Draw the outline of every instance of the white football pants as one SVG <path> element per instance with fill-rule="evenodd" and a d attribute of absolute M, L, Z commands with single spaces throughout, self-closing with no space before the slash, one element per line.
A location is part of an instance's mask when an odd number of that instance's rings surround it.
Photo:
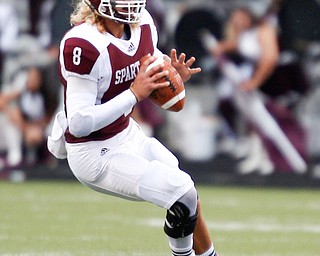
<path fill-rule="evenodd" d="M 147 201 L 167 209 L 192 188 L 194 184 L 190 176 L 179 169 L 177 158 L 155 138 L 150 138 L 145 135 L 137 123 L 131 120 L 129 126 L 123 131 L 110 139 L 103 141 L 94 141 L 83 143 L 67 144 L 68 160 L 71 170 L 78 180 L 87 186 L 99 192 L 116 196 L 132 200 Z"/>

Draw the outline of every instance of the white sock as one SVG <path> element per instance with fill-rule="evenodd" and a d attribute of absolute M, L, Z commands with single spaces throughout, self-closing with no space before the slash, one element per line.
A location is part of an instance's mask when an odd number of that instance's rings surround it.
<path fill-rule="evenodd" d="M 169 237 L 169 245 L 171 249 L 172 253 L 173 256 L 194 256 L 194 253 L 192 248 L 193 242 L 193 234 L 190 235 L 183 238 L 179 238 L 177 239 Z"/>
<path fill-rule="evenodd" d="M 215 252 L 213 244 L 212 244 L 210 248 L 205 252 L 199 255 L 196 256 L 215 256 Z"/>

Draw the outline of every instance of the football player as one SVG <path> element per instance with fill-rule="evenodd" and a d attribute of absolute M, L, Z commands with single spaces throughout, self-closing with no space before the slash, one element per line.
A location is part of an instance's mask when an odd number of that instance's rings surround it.
<path fill-rule="evenodd" d="M 130 116 L 134 105 L 148 97 L 152 91 L 158 88 L 168 86 L 169 82 L 156 83 L 158 79 L 169 74 L 166 70 L 161 70 L 163 63 L 155 66 L 147 71 L 147 67 L 158 58 L 164 58 L 164 54 L 157 49 L 157 32 L 150 14 L 145 10 L 146 0 L 83 0 L 76 3 L 75 10 L 71 16 L 71 22 L 74 26 L 62 39 L 59 56 L 61 77 L 65 92 L 65 112 L 58 114 L 52 133 L 52 138 L 48 140 L 49 150 L 54 153 L 55 141 L 64 140 L 59 145 L 60 157 L 67 156 L 69 165 L 73 173 L 81 183 L 99 192 L 131 200 L 146 201 L 167 209 L 164 230 L 168 237 L 172 255 L 186 256 L 195 255 L 212 256 L 216 254 L 201 213 L 196 189 L 190 175 L 179 169 L 177 158 L 155 138 L 146 137 L 138 125 Z M 188 81 L 193 74 L 199 73 L 201 69 L 191 67 L 195 60 L 194 56 L 187 60 L 185 54 L 178 55 L 174 49 L 166 59 L 176 68 L 184 82 Z M 148 54 L 149 58 L 140 65 L 139 59 Z M 59 127 L 64 133 L 59 135 Z M 62 145 L 66 146 L 65 153 Z"/>

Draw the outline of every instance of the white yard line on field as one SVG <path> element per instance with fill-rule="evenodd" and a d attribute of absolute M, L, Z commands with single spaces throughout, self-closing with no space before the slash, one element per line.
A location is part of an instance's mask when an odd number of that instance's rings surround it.
<path fill-rule="evenodd" d="M 278 223 L 270 224 L 256 223 L 234 222 L 219 223 L 215 222 L 211 222 L 207 222 L 208 228 L 215 230 L 230 231 L 245 231 L 268 232 L 280 232 L 284 233 L 289 232 L 300 232 L 309 233 L 320 234 L 320 225 L 302 224 L 303 223 L 297 224 L 284 224 Z M 145 226 L 159 227 L 163 226 L 164 220 L 162 219 L 150 218 L 148 219 L 140 220 L 140 224 L 147 225 Z"/>

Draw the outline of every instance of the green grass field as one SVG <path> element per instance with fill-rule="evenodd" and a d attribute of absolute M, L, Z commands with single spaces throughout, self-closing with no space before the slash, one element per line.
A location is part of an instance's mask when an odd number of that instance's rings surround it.
<path fill-rule="evenodd" d="M 170 256 L 166 237 L 162 230 L 165 213 L 164 209 L 145 203 L 130 202 L 97 193 L 88 189 L 79 183 L 71 181 L 67 182 L 57 182 L 30 181 L 19 184 L 0 182 L 0 255 L 39 256 L 66 256 L 73 255 L 104 256 L 122 256 L 126 255 L 139 256 Z M 199 186 L 198 190 L 203 204 L 203 211 L 220 256 L 320 256 L 320 190 L 268 189 L 248 188 L 210 187 Z"/>

